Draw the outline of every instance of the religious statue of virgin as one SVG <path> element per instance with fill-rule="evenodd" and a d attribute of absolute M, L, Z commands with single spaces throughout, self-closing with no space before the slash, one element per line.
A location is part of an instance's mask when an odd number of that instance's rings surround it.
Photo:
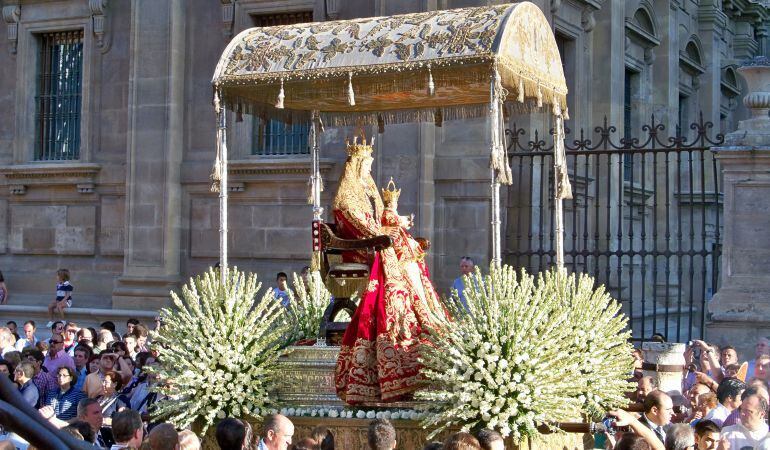
<path fill-rule="evenodd" d="M 333 204 L 338 236 L 348 239 L 364 239 L 388 233 L 395 237 L 393 246 L 375 253 L 373 261 L 369 261 L 365 253 L 353 253 L 342 256 L 348 261 L 371 263 L 369 281 L 343 338 L 336 368 L 335 380 L 338 396 L 348 403 L 372 403 L 402 400 L 412 394 L 420 385 L 421 377 L 418 356 L 421 346 L 426 345 L 425 326 L 435 324 L 446 314 L 431 283 L 418 245 L 405 230 L 404 224 L 396 210 L 398 196 L 394 194 L 396 186 L 385 195 L 390 209 L 385 208 L 371 174 L 372 145 L 355 140 L 347 145 L 348 156 Z"/>

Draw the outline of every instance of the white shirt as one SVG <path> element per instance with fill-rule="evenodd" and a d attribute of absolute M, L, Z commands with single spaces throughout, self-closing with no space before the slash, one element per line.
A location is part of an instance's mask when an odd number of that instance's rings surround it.
<path fill-rule="evenodd" d="M 25 338 L 22 338 L 16 341 L 15 346 L 16 350 L 20 352 L 25 348 L 28 347 L 34 347 L 38 341 L 38 340 L 35 335 L 33 337 L 34 341 L 30 342 Z"/>
<path fill-rule="evenodd" d="M 724 406 L 720 402 L 716 407 L 708 412 L 704 419 L 705 420 L 711 420 L 718 424 L 720 427 L 729 415 L 731 411 Z"/>
<path fill-rule="evenodd" d="M 727 439 L 730 444 L 730 449 L 740 450 L 746 447 L 757 448 L 761 441 L 763 441 L 768 434 L 768 425 L 763 422 L 758 430 L 754 431 L 749 430 L 739 423 L 735 425 L 729 426 L 722 429 L 721 434 L 722 437 Z"/>

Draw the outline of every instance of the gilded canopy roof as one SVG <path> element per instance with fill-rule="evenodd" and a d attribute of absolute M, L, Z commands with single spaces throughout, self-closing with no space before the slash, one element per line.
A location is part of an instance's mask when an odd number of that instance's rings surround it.
<path fill-rule="evenodd" d="M 220 89 L 225 103 L 232 109 L 273 117 L 316 109 L 336 116 L 353 115 L 361 118 L 369 113 L 389 116 L 395 122 L 396 112 L 415 111 L 410 119 L 419 119 L 423 111 L 433 112 L 443 107 L 445 119 L 486 111 L 482 105 L 490 101 L 490 81 L 493 68 L 497 69 L 509 100 L 549 105 L 555 101 L 565 108 L 567 91 L 558 49 L 550 26 L 539 8 L 530 2 L 504 5 L 444 10 L 402 15 L 248 29 L 236 36 L 226 48 L 218 64 L 212 82 Z M 284 110 L 274 108 L 283 84 L 284 88 Z M 350 101 L 348 92 L 352 85 L 354 102 Z"/>

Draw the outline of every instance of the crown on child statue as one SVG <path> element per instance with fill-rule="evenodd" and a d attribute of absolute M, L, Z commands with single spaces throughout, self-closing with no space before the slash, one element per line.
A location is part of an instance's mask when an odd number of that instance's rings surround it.
<path fill-rule="evenodd" d="M 358 136 L 354 136 L 352 143 L 346 139 L 347 153 L 349 157 L 358 156 L 371 156 L 372 152 L 373 152 L 374 136 L 371 139 L 370 143 L 367 144 L 365 135 L 362 132 L 361 137 L 361 143 L 358 143 Z"/>
<path fill-rule="evenodd" d="M 386 188 L 382 189 L 383 202 L 388 203 L 395 201 L 398 201 L 400 194 L 401 190 L 396 188 L 395 184 L 392 177 L 391 177 L 389 182 Z"/>

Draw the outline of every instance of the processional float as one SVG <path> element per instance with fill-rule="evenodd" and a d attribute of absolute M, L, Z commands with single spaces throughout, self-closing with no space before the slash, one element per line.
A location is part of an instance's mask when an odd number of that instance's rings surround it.
<path fill-rule="evenodd" d="M 492 263 L 500 264 L 502 259 L 500 185 L 512 182 L 504 135 L 504 118 L 512 113 L 549 111 L 553 114 L 555 150 L 553 171 L 555 204 L 556 264 L 563 269 L 563 226 L 562 199 L 571 197 L 563 140 L 567 90 L 560 57 L 552 29 L 540 9 L 531 2 L 437 11 L 392 16 L 246 29 L 225 47 L 212 80 L 217 121 L 217 153 L 212 178 L 220 200 L 220 261 L 224 281 L 227 264 L 227 196 L 228 160 L 226 140 L 226 118 L 228 110 L 236 114 L 248 113 L 264 120 L 275 119 L 290 123 L 310 123 L 311 174 L 310 178 L 313 219 L 319 222 L 322 217 L 318 135 L 326 126 L 377 125 L 380 133 L 387 124 L 432 121 L 439 127 L 446 120 L 486 116 L 489 129 Z"/>

